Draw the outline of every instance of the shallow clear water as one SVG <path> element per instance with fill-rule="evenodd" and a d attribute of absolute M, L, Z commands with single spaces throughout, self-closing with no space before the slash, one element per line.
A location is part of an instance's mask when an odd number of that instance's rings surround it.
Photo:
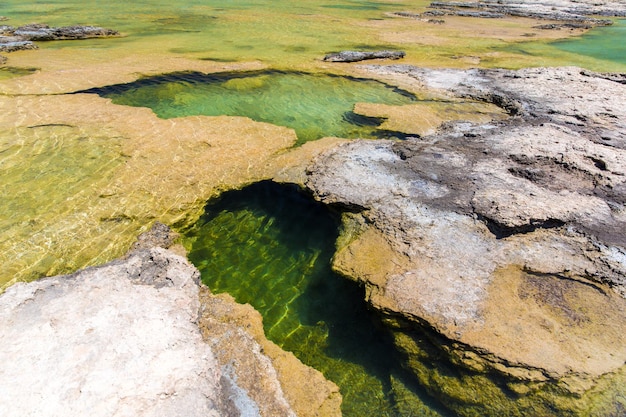
<path fill-rule="evenodd" d="M 270 123 L 295 129 L 299 144 L 327 136 L 349 138 L 373 138 L 388 135 L 388 132 L 376 131 L 376 125 L 381 121 L 357 115 L 351 112 L 357 102 L 397 105 L 409 104 L 417 100 L 412 94 L 376 81 L 335 75 L 269 71 L 248 73 L 228 73 L 204 75 L 195 73 L 170 75 L 150 78 L 134 83 L 91 90 L 111 99 L 117 104 L 151 108 L 161 119 L 195 115 L 217 116 L 222 115 L 248 117 L 256 121 Z"/>
<path fill-rule="evenodd" d="M 207 205 L 205 213 L 194 227 L 184 233 L 184 243 L 189 251 L 189 258 L 201 271 L 203 281 L 216 293 L 227 292 L 235 297 L 238 302 L 249 303 L 262 314 L 267 337 L 283 348 L 294 353 L 301 361 L 319 370 L 339 386 L 343 397 L 342 411 L 345 417 L 376 416 L 438 415 L 431 402 L 430 407 L 422 402 L 431 400 L 408 382 L 393 355 L 394 349 L 375 317 L 366 307 L 363 291 L 358 285 L 333 273 L 329 263 L 335 250 L 334 243 L 338 233 L 339 217 L 295 188 L 264 181 L 239 191 L 229 192 Z"/>

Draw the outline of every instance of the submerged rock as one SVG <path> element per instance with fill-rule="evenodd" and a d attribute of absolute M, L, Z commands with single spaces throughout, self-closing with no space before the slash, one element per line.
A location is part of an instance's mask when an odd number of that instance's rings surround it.
<path fill-rule="evenodd" d="M 275 359 L 267 358 L 259 344 L 264 342 L 269 350 L 272 344 L 257 334 L 258 343 L 247 333 L 263 327 L 260 323 L 224 320 L 224 311 L 245 308 L 228 299 L 213 297 L 204 287 L 202 302 L 199 297 L 199 272 L 184 258 L 162 248 L 146 248 L 148 242 L 172 243 L 167 227 L 157 224 L 125 258 L 99 267 L 89 268 L 71 275 L 45 278 L 35 282 L 15 284 L 0 296 L 0 337 L 7 342 L 0 355 L 3 365 L 0 369 L 0 414 L 4 416 L 38 415 L 43 416 L 74 415 L 109 416 L 295 416 L 291 403 L 301 409 L 307 400 L 309 415 L 338 415 L 341 398 L 334 384 L 328 382 L 317 372 L 294 359 L 282 374 L 284 381 L 280 381 L 274 366 Z M 286 399 L 281 387 L 289 378 L 308 381 L 303 390 L 308 396 Z M 238 354 L 236 363 L 223 355 L 224 342 Z M 199 314 L 203 323 L 209 321 L 217 323 L 210 329 L 204 326 L 202 334 L 198 326 Z M 274 345 L 274 357 L 287 354 Z"/>
<path fill-rule="evenodd" d="M 324 61 L 335 62 L 355 62 L 374 59 L 390 59 L 395 60 L 403 58 L 405 56 L 405 52 L 401 51 L 392 51 L 384 50 L 382 51 L 365 52 L 363 51 L 345 51 L 329 54 L 324 57 Z"/>
<path fill-rule="evenodd" d="M 488 125 L 451 124 L 437 134 L 403 142 L 371 141 L 352 142 L 327 153 L 309 167 L 307 185 L 319 200 L 358 212 L 344 216 L 345 229 L 333 267 L 366 286 L 368 301 L 384 315 L 408 367 L 427 390 L 460 415 L 550 415 L 554 412 L 577 415 L 618 415 L 622 409 L 626 372 L 626 229 L 626 124 L 626 87 L 601 75 L 574 68 L 507 70 L 433 70 L 399 66 L 385 67 L 367 66 L 370 71 L 400 78 L 453 97 L 469 97 L 503 105 L 515 117 Z"/>

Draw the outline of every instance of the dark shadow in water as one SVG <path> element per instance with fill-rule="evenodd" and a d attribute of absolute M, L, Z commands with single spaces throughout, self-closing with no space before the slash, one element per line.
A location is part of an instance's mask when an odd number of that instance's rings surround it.
<path fill-rule="evenodd" d="M 296 186 L 266 181 L 254 184 L 239 191 L 228 192 L 207 204 L 205 213 L 195 226 L 182 233 L 192 243 L 188 257 L 201 271 L 204 282 L 215 292 L 229 292 L 240 302 L 248 302 L 262 313 L 267 336 L 282 347 L 293 352 L 305 363 L 318 369 L 339 385 L 344 398 L 343 416 L 372 415 L 401 416 L 397 411 L 390 381 L 392 375 L 413 391 L 415 396 L 432 407 L 431 400 L 400 367 L 391 338 L 374 312 L 368 309 L 362 287 L 334 273 L 330 267 L 341 217 L 326 206 L 315 201 Z M 262 243 L 262 235 L 252 231 L 254 237 L 240 236 L 242 229 L 250 230 L 234 221 L 230 224 L 215 224 L 223 218 L 237 218 L 237 213 L 253 213 L 259 219 L 257 228 L 272 236 L 269 242 Z M 264 272 L 265 264 L 270 265 L 281 259 L 295 259 L 299 257 L 310 264 L 304 267 L 306 277 L 277 277 L 276 271 L 287 270 L 294 266 L 287 262 L 269 273 Z M 228 254 L 224 244 L 233 241 L 277 246 L 275 252 L 268 253 L 249 244 L 234 244 L 232 251 L 250 252 L 250 259 L 240 253 Z M 234 270 L 227 263 L 221 268 L 212 264 L 204 266 L 207 259 L 223 256 L 238 260 Z M 350 391 L 362 389 L 374 377 L 382 387 L 382 392 L 363 395 Z M 301 287 L 293 297 L 294 279 Z M 355 375 L 355 369 L 365 372 L 368 376 Z M 204 240 L 204 234 L 213 234 L 211 241 Z M 299 256 L 305 253 L 317 253 L 315 257 Z M 221 276 L 217 269 L 231 268 Z M 291 335 L 300 333 L 306 334 L 300 339 Z M 358 364 L 346 366 L 345 373 L 341 364 Z M 292 316 L 284 318 L 285 310 Z M 232 281 L 228 275 L 237 276 Z M 213 245 L 220 247 L 213 252 Z"/>
<path fill-rule="evenodd" d="M 111 94 L 120 94 L 137 89 L 144 86 L 158 85 L 168 83 L 181 83 L 185 84 L 204 83 L 223 83 L 231 80 L 258 77 L 268 75 L 313 75 L 305 72 L 272 70 L 257 70 L 255 71 L 236 71 L 220 72 L 205 74 L 200 72 L 188 71 L 176 72 L 141 78 L 131 83 L 125 83 L 93 88 L 74 92 L 73 94 L 91 93 L 106 97 Z M 334 78 L 341 78 L 358 82 L 373 82 L 382 85 L 394 92 L 411 100 L 417 100 L 416 95 L 407 90 L 388 84 L 370 79 L 351 76 L 333 74 L 327 73 L 322 76 Z M 233 62 L 228 60 L 223 60 L 212 58 L 204 58 L 204 60 L 227 62 Z"/>

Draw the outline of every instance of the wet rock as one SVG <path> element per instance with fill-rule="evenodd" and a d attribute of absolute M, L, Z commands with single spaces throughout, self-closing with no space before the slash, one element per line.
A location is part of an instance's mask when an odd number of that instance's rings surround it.
<path fill-rule="evenodd" d="M 626 229 L 626 107 L 626 88 L 610 76 L 570 68 L 507 70 L 434 70 L 400 66 L 366 66 L 362 68 L 391 77 L 413 78 L 416 84 L 452 97 L 472 97 L 512 108 L 510 119 L 486 126 L 460 123 L 429 136 L 401 142 L 351 142 L 323 155 L 309 168 L 307 187 L 323 202 L 345 207 L 361 207 L 360 213 L 347 215 L 344 236 L 334 262 L 336 270 L 365 284 L 368 301 L 384 315 L 408 367 L 427 389 L 460 415 L 534 415 L 591 411 L 591 415 L 616 415 L 626 376 L 626 240 L 622 232 Z"/>
<path fill-rule="evenodd" d="M 16 28 L 13 32 L 13 35 L 27 40 L 34 41 L 71 40 L 75 40 L 93 38 L 120 36 L 118 31 L 92 26 L 77 26 L 55 27 L 50 27 L 45 24 L 30 24 Z"/>
<path fill-rule="evenodd" d="M 355 62 L 374 59 L 390 59 L 395 60 L 403 58 L 405 56 L 405 52 L 401 51 L 392 51 L 385 50 L 381 51 L 366 52 L 362 51 L 341 51 L 343 52 L 329 54 L 324 57 L 324 61 L 335 62 Z"/>
<path fill-rule="evenodd" d="M 119 36 L 119 32 L 109 29 L 92 26 L 84 26 L 50 27 L 44 24 L 31 24 L 16 28 L 11 26 L 4 25 L 0 26 L 0 52 L 12 52 L 22 50 L 38 49 L 34 41 L 73 40 Z"/>
<path fill-rule="evenodd" d="M 3 365 L 0 370 L 0 415 L 31 415 L 154 416 L 295 416 L 291 403 L 309 411 L 298 415 L 339 415 L 340 394 L 334 384 L 327 382 L 319 372 L 305 366 L 293 357 L 280 378 L 274 366 L 287 354 L 264 338 L 261 320 L 244 322 L 242 314 L 229 321 L 224 317 L 247 307 L 236 304 L 232 299 L 215 297 L 199 284 L 199 272 L 184 258 L 158 247 L 147 247 L 151 243 L 170 245 L 173 237 L 167 226 L 157 223 L 125 258 L 69 275 L 45 278 L 35 282 L 15 284 L 0 296 L 0 337 L 9 343 L 0 353 Z M 281 384 L 289 384 L 288 378 L 305 381 L 300 396 L 286 398 Z M 225 347 L 237 353 L 236 361 L 224 354 Z M 263 348 L 274 353 L 271 359 L 263 352 Z M 199 316 L 203 324 L 202 333 L 198 325 Z M 256 339 L 249 334 L 256 331 Z"/>
<path fill-rule="evenodd" d="M 0 52 L 11 52 L 23 50 L 27 50 L 38 49 L 38 48 L 33 42 L 26 40 L 22 40 L 21 38 L 12 36 L 10 37 L 0 36 Z"/>
<path fill-rule="evenodd" d="M 178 234 L 174 232 L 166 225 L 156 221 L 149 230 L 139 235 L 136 242 L 131 246 L 131 251 L 134 251 L 144 249 L 148 249 L 153 247 L 170 248 L 174 242 L 178 238 Z"/>
<path fill-rule="evenodd" d="M 253 401 L 262 416 L 277 416 L 322 417 L 341 416 L 340 406 L 342 397 L 337 386 L 333 383 L 326 380 L 321 373 L 302 364 L 292 353 L 284 351 L 265 338 L 261 314 L 249 305 L 237 304 L 232 297 L 227 294 L 213 295 L 203 286 L 200 296 L 202 306 L 199 318 L 199 326 L 222 368 L 226 379 L 236 382 L 240 390 L 244 390 Z"/>

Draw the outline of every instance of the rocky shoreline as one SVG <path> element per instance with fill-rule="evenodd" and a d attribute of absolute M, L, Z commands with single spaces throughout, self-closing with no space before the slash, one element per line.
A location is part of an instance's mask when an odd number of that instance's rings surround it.
<path fill-rule="evenodd" d="M 621 399 L 626 359 L 626 205 L 626 118 L 626 88 L 609 77 L 575 68 L 508 70 L 438 70 L 396 66 L 366 66 L 365 71 L 438 90 L 444 97 L 469 97 L 502 105 L 512 116 L 505 121 L 483 125 L 458 123 L 441 126 L 438 134 L 402 142 L 366 141 L 348 143 L 323 155 L 309 168 L 306 185 L 321 202 L 347 208 L 344 235 L 334 265 L 339 272 L 366 285 L 368 302 L 386 317 L 400 351 L 404 352 L 407 366 L 427 389 L 461 415 L 543 414 L 555 410 L 576 415 L 617 415 L 625 409 Z M 456 379 L 445 375 L 447 367 L 456 367 Z"/>
<path fill-rule="evenodd" d="M 18 283 L 0 295 L 0 338 L 12 341 L 0 354 L 4 365 L 0 371 L 0 379 L 4 388 L 0 394 L 0 414 L 6 416 L 33 415 L 155 416 L 338 416 L 341 397 L 336 386 L 325 380 L 320 373 L 302 364 L 291 354 L 283 351 L 264 337 L 260 315 L 249 306 L 239 305 L 229 296 L 215 296 L 199 283 L 199 272 L 183 257 L 163 248 L 171 246 L 173 235 L 166 226 L 156 223 L 150 231 L 143 235 L 124 258 L 99 267 L 89 268 L 71 275 L 47 278 L 28 284 Z"/>

